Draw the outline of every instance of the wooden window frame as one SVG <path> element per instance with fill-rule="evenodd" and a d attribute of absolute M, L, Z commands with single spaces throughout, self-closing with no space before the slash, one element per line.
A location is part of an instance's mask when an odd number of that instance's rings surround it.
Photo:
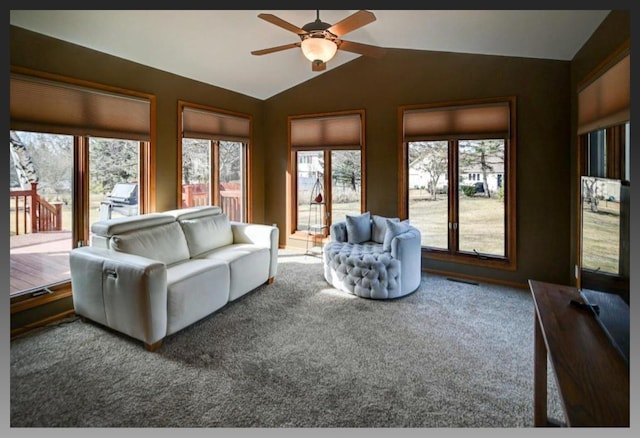
<path fill-rule="evenodd" d="M 629 260 L 622 261 L 623 275 L 604 276 L 582 269 L 582 221 L 581 198 L 581 176 L 589 176 L 588 155 L 589 142 L 588 137 L 591 133 L 598 131 L 604 131 L 606 164 L 603 177 L 624 180 L 630 180 L 627 171 L 629 167 L 626 145 L 628 141 L 626 130 L 626 123 L 630 123 L 630 118 L 625 122 L 621 122 L 620 116 L 612 117 L 604 112 L 600 114 L 600 118 L 589 119 L 589 124 L 580 125 L 581 113 L 578 105 L 578 121 L 576 129 L 577 141 L 577 171 L 575 186 L 577 188 L 575 196 L 576 214 L 576 261 L 575 266 L 577 273 L 576 283 L 578 287 L 591 287 L 596 284 L 600 287 L 607 287 L 619 294 L 628 304 L 630 297 L 630 292 L 628 282 L 624 277 L 630 272 Z M 578 101 L 582 92 L 607 74 L 612 67 L 618 66 L 620 62 L 630 55 L 630 41 L 629 38 L 599 64 L 578 84 L 577 89 Z M 630 80 L 630 76 L 622 75 L 625 80 Z"/>
<path fill-rule="evenodd" d="M 330 182 L 331 166 L 331 152 L 339 150 L 351 150 L 360 152 L 361 168 L 361 178 L 360 211 L 366 211 L 366 169 L 365 110 L 349 110 L 333 112 L 288 116 L 288 159 L 286 189 L 286 208 L 288 213 L 286 217 L 286 231 L 288 238 L 299 240 L 305 240 L 309 237 L 306 231 L 297 230 L 298 219 L 297 214 L 298 197 L 297 177 L 298 173 L 297 166 L 297 151 L 324 151 L 324 165 L 325 169 L 323 185 L 325 193 L 326 211 L 331 211 L 331 186 Z M 343 145 L 314 145 L 296 146 L 292 144 L 292 121 L 308 119 L 318 119 L 358 115 L 360 119 L 360 147 Z M 328 235 L 332 221 L 332 217 L 328 216 L 325 230 Z"/>
<path fill-rule="evenodd" d="M 126 138 L 126 134 L 119 134 L 119 138 L 139 141 L 139 202 L 140 214 L 155 211 L 156 169 L 155 163 L 156 159 L 156 99 L 154 95 L 102 84 L 39 71 L 24 67 L 10 66 L 10 73 L 32 78 L 36 81 L 48 81 L 63 86 L 76 87 L 99 93 L 104 92 L 124 97 L 129 96 L 134 99 L 143 99 L 149 101 L 149 135 L 132 135 L 137 138 Z M 16 121 L 15 130 L 27 130 L 46 133 L 68 135 L 73 137 L 73 205 L 82 207 L 72 210 L 72 248 L 88 244 L 90 236 L 89 223 L 89 182 L 87 178 L 89 166 L 88 136 L 79 135 L 77 128 L 72 128 L 72 133 L 65 132 L 63 128 L 57 129 L 51 125 L 44 125 L 40 130 L 37 123 L 29 124 L 27 129 L 22 129 L 24 121 Z M 52 286 L 50 290 L 54 293 L 37 296 L 32 292 L 14 294 L 10 297 L 11 313 L 22 311 L 26 308 L 34 308 L 72 295 L 70 280 Z M 105 137 L 109 137 L 108 131 L 102 131 Z"/>
<path fill-rule="evenodd" d="M 409 194 L 408 141 L 405 141 L 404 130 L 404 112 L 422 109 L 457 108 L 491 105 L 508 104 L 509 125 L 507 137 L 505 143 L 504 174 L 503 178 L 505 190 L 505 256 L 476 255 L 458 251 L 456 247 L 451 247 L 451 240 L 449 236 L 449 248 L 442 250 L 422 246 L 422 252 L 423 258 L 456 263 L 461 263 L 484 267 L 514 271 L 517 267 L 516 187 L 516 128 L 517 124 L 516 111 L 516 96 L 511 96 L 503 97 L 443 102 L 421 105 L 406 105 L 398 107 L 398 158 L 399 168 L 398 197 L 399 201 L 398 214 L 401 219 L 409 219 Z M 452 180 L 451 175 L 457 175 L 457 142 L 462 139 L 466 140 L 468 136 L 452 134 L 447 136 L 440 135 L 426 140 L 447 140 L 449 144 L 449 180 Z M 457 216 L 457 195 L 450 191 L 449 198 L 449 215 Z M 476 132 L 470 137 L 492 139 L 492 133 L 487 133 L 484 137 Z M 452 148 L 454 142 L 456 147 Z"/>
<path fill-rule="evenodd" d="M 185 108 L 211 113 L 216 116 L 246 119 L 248 123 L 248 136 L 241 138 L 229 138 L 230 141 L 235 141 L 242 142 L 244 152 L 243 175 L 242 174 L 245 195 L 242 201 L 243 216 L 245 222 L 253 222 L 252 193 L 252 177 L 251 179 L 252 161 L 251 156 L 253 132 L 253 117 L 250 115 L 186 101 L 178 100 L 178 118 L 177 123 L 179 135 L 178 134 L 177 155 L 177 198 L 179 207 L 183 208 L 182 195 L 182 141 L 184 137 L 184 112 Z M 211 182 L 209 198 L 211 205 L 220 205 L 219 188 L 219 159 L 218 140 L 210 138 L 202 138 L 209 140 L 210 148 L 210 178 Z"/>

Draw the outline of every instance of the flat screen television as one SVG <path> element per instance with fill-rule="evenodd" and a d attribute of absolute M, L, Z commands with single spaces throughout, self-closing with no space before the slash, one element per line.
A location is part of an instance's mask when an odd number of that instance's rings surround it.
<path fill-rule="evenodd" d="M 628 362 L 629 356 L 629 304 L 630 286 L 629 263 L 630 257 L 629 236 L 630 182 L 617 179 L 587 176 L 581 176 L 581 213 L 580 290 L 584 301 L 590 304 L 596 309 L 595 316 L 615 346 Z"/>

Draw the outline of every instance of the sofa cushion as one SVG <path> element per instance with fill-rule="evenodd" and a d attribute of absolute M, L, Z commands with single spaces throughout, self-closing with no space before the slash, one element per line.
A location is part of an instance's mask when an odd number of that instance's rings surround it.
<path fill-rule="evenodd" d="M 393 238 L 405 232 L 409 231 L 411 227 L 408 221 L 397 222 L 389 219 L 386 219 L 386 225 L 387 229 L 385 235 L 383 245 L 383 251 L 391 251 L 391 242 Z"/>
<path fill-rule="evenodd" d="M 217 248 L 228 245 L 233 244 L 233 234 L 230 222 L 226 215 L 222 214 L 216 214 L 211 216 L 207 216 L 189 219 L 181 219 L 179 222 L 184 232 L 191 256 L 196 257 L 202 254 Z"/>
<path fill-rule="evenodd" d="M 270 255 L 269 249 L 253 244 L 244 243 L 240 244 L 233 244 L 218 248 L 201 256 L 203 258 L 223 261 L 229 265 L 230 275 L 230 280 L 229 301 L 233 301 L 243 295 L 256 288 L 267 281 L 269 277 Z"/>
<path fill-rule="evenodd" d="M 112 236 L 110 240 L 110 244 L 111 248 L 117 251 L 133 254 L 160 261 L 168 265 L 187 259 L 189 259 L 189 249 L 183 232 L 180 225 L 176 222 L 132 231 Z"/>
<path fill-rule="evenodd" d="M 377 243 L 383 244 L 387 228 L 386 224 L 386 220 L 388 219 L 395 222 L 399 222 L 401 220 L 398 218 L 387 218 L 382 216 L 376 215 L 372 215 L 372 232 L 371 240 Z"/>
<path fill-rule="evenodd" d="M 172 334 L 221 308 L 228 302 L 230 282 L 229 266 L 221 260 L 191 259 L 171 266 L 167 270 L 167 334 Z"/>
<path fill-rule="evenodd" d="M 370 212 L 366 212 L 359 215 L 346 215 L 347 239 L 349 243 L 357 244 L 372 240 L 371 239 L 371 219 Z"/>

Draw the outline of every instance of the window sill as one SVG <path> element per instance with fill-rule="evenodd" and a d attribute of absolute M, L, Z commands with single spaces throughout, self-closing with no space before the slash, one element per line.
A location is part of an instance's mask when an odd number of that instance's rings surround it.
<path fill-rule="evenodd" d="M 427 249 L 423 247 L 422 250 L 422 255 L 424 259 L 428 259 L 456 263 L 462 263 L 476 266 L 499 269 L 514 271 L 516 270 L 516 264 L 514 260 L 494 258 L 490 258 L 482 256 L 477 256 L 469 254 L 453 254 Z"/>
<path fill-rule="evenodd" d="M 10 298 L 10 313 L 11 315 L 38 307 L 62 299 L 72 296 L 71 282 L 68 282 L 57 286 L 55 288 L 51 288 L 52 293 L 33 297 L 31 294 L 26 294 Z"/>

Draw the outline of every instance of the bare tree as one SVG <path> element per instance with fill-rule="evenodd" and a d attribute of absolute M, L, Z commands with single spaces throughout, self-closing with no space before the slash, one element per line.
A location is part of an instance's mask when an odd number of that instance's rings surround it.
<path fill-rule="evenodd" d="M 239 181 L 241 179 L 242 161 L 242 143 L 238 142 L 220 141 L 218 148 L 219 152 L 218 153 L 220 172 L 219 173 L 221 182 Z"/>
<path fill-rule="evenodd" d="M 491 193 L 488 183 L 488 175 L 495 170 L 495 166 L 499 164 L 504 165 L 504 140 L 481 140 L 479 141 L 463 141 L 459 142 L 460 146 L 460 166 L 463 168 L 479 168 L 482 178 L 483 187 L 485 196 L 491 198 Z"/>
<path fill-rule="evenodd" d="M 138 178 L 139 152 L 139 143 L 135 141 L 115 139 L 92 138 L 90 145 L 90 186 L 93 192 L 108 195 L 117 183 L 124 183 L 137 182 Z"/>
<path fill-rule="evenodd" d="M 428 178 L 428 186 L 427 188 L 430 193 L 433 200 L 437 200 L 437 188 L 439 180 L 447 173 L 448 159 L 448 143 L 445 141 L 430 141 L 428 142 L 412 142 L 409 148 L 409 168 L 414 169 L 423 174 L 426 174 Z"/>
<path fill-rule="evenodd" d="M 598 182 L 596 178 L 583 178 L 584 190 L 584 194 L 585 200 L 589 203 L 591 212 L 599 212 L 599 200 L 600 196 L 599 192 L 600 188 L 597 183 Z"/>
<path fill-rule="evenodd" d="M 210 140 L 194 139 L 184 139 L 182 148 L 183 152 L 182 157 L 182 180 L 183 184 L 188 184 L 205 183 L 209 181 L 210 175 Z"/>
<path fill-rule="evenodd" d="M 361 156 L 359 151 L 340 151 L 337 153 L 332 153 L 332 177 L 335 184 L 340 184 L 343 188 L 347 188 L 347 187 L 353 191 L 357 191 L 361 183 L 361 163 L 360 158 Z"/>
<path fill-rule="evenodd" d="M 71 197 L 73 146 L 72 136 L 18 131 L 11 131 L 10 143 L 11 147 L 11 159 L 23 188 L 30 188 L 29 182 L 38 182 L 38 193 L 49 200 L 53 198 L 59 200 L 61 196 L 64 201 Z M 20 177 L 21 171 L 25 177 Z"/>

